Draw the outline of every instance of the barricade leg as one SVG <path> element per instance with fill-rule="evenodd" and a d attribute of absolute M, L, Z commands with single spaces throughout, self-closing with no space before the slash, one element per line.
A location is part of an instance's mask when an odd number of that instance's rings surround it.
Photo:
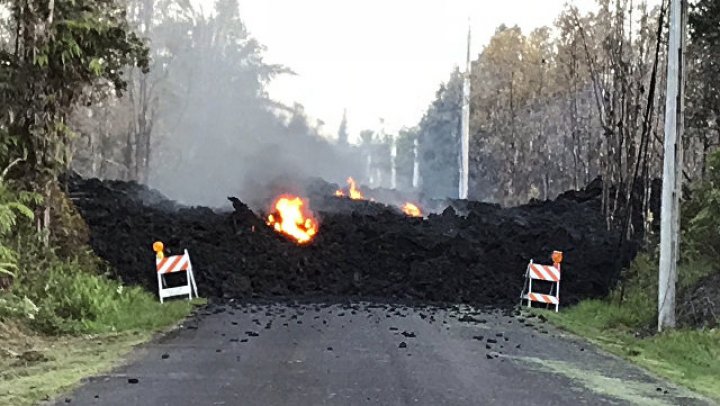
<path fill-rule="evenodd" d="M 528 307 L 532 307 L 530 296 L 532 293 L 532 278 L 529 278 L 528 296 L 527 301 L 527 305 Z"/>
<path fill-rule="evenodd" d="M 189 300 L 192 300 L 192 296 L 191 277 L 192 274 L 189 268 L 186 272 L 187 275 L 186 275 L 188 291 L 188 296 Z"/>
<path fill-rule="evenodd" d="M 162 277 L 160 273 L 157 273 L 158 285 L 158 293 L 161 304 L 163 303 L 162 286 Z"/>
<path fill-rule="evenodd" d="M 192 285 L 192 289 L 194 293 L 195 297 L 195 298 L 199 298 L 199 296 L 196 283 L 194 276 L 194 272 L 192 270 L 192 266 L 190 266 L 189 269 L 189 275 L 190 281 Z"/>
<path fill-rule="evenodd" d="M 559 279 L 556 283 L 556 296 L 557 300 L 556 302 L 555 309 L 556 313 L 559 312 L 559 304 L 560 300 L 559 293 L 560 286 L 560 282 Z"/>

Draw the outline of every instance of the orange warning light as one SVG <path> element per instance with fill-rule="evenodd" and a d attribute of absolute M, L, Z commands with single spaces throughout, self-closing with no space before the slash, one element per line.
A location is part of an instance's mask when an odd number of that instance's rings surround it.
<path fill-rule="evenodd" d="M 158 259 L 160 259 L 164 258 L 164 245 L 161 241 L 157 241 L 153 243 L 153 249 L 156 253 Z"/>
<path fill-rule="evenodd" d="M 562 262 L 563 258 L 563 253 L 560 251 L 553 251 L 552 255 L 552 259 L 554 263 L 558 264 Z"/>

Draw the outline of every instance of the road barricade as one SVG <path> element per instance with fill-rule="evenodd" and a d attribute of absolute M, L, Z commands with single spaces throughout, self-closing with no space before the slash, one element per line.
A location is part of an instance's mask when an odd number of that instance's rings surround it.
<path fill-rule="evenodd" d="M 158 283 L 158 291 L 160 302 L 163 303 L 165 298 L 184 295 L 188 295 L 188 299 L 191 300 L 194 292 L 196 299 L 198 296 L 192 265 L 188 251 L 186 249 L 182 255 L 178 255 L 165 257 L 163 251 L 163 243 L 157 242 L 152 246 L 156 253 L 156 268 Z M 186 272 L 186 284 L 174 287 L 166 287 L 167 285 L 164 276 L 177 272 Z"/>
<path fill-rule="evenodd" d="M 526 277 L 525 285 L 521 294 L 521 300 L 527 300 L 527 306 L 531 308 L 532 302 L 543 303 L 555 306 L 555 311 L 559 311 L 559 304 L 560 300 L 559 296 L 561 273 L 562 252 L 558 251 L 554 251 L 552 255 L 554 265 L 547 265 L 535 264 L 531 259 L 526 270 L 525 279 Z M 552 283 L 551 288 L 549 293 L 541 293 L 533 291 L 533 279 Z"/>

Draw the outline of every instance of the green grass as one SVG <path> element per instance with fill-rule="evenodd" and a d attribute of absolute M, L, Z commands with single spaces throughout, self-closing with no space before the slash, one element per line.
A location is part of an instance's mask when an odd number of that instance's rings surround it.
<path fill-rule="evenodd" d="M 0 404 L 29 405 L 72 389 L 84 377 L 110 369 L 136 345 L 146 341 L 156 333 L 173 326 L 190 314 L 194 306 L 204 304 L 204 300 L 175 300 L 160 304 L 155 295 L 139 287 L 128 287 L 97 273 L 98 263 L 92 256 L 81 256 L 68 260 L 61 260 L 51 252 L 34 253 L 30 258 L 22 258 L 20 263 L 27 265 L 15 281 L 12 292 L 0 293 Z"/>
<path fill-rule="evenodd" d="M 554 324 L 570 332 L 587 338 L 604 349 L 629 360 L 664 378 L 720 401 L 720 329 L 682 329 L 656 334 L 657 273 L 655 261 L 645 255 L 640 255 L 627 272 L 623 288 L 615 291 L 605 300 L 587 300 L 558 313 L 538 310 Z M 700 262 L 680 266 L 678 288 L 684 290 L 713 269 L 708 264 Z"/>
<path fill-rule="evenodd" d="M 16 351 L 7 350 L 0 358 L 0 404 L 14 405 L 19 406 L 36 404 L 43 400 L 51 399 L 78 386 L 82 378 L 107 372 L 119 363 L 136 345 L 147 342 L 156 331 L 143 330 L 88 336 L 49 336 L 29 334 L 15 334 L 14 338 Z"/>
<path fill-rule="evenodd" d="M 135 345 L 144 342 L 158 332 L 174 325 L 187 316 L 198 301 L 178 300 L 160 304 L 153 294 L 138 287 L 128 287 L 102 274 L 109 269 L 86 244 L 88 237 L 86 226 L 67 198 L 58 190 L 46 204 L 53 209 L 52 230 L 37 231 L 33 220 L 33 210 L 24 204 L 39 204 L 39 196 L 10 190 L 0 179 L 0 274 L 4 291 L 0 289 L 0 404 L 22 405 L 35 403 L 69 389 L 83 377 L 108 369 Z M 155 269 L 149 268 L 145 272 L 153 273 Z"/>
<path fill-rule="evenodd" d="M 125 333 L 102 335 L 91 338 L 71 336 L 34 339 L 34 350 L 41 355 L 41 359 L 28 362 L 15 358 L 0 359 L 2 370 L 2 378 L 0 382 L 0 404 L 23 406 L 36 404 L 41 401 L 52 399 L 62 393 L 73 389 L 84 377 L 101 373 L 110 369 L 136 345 L 146 341 L 152 336 L 150 332 Z"/>
<path fill-rule="evenodd" d="M 89 272 L 79 271 L 72 265 L 63 264 L 53 269 L 43 278 L 28 284 L 24 289 L 18 289 L 18 294 L 24 295 L 36 303 L 39 308 L 38 315 L 29 323 L 38 330 L 50 334 L 102 333 L 119 332 L 131 330 L 145 330 L 150 331 L 167 326 L 186 316 L 193 306 L 186 300 L 170 301 L 162 306 L 154 295 L 139 287 L 126 287 L 116 281 Z"/>
<path fill-rule="evenodd" d="M 0 357 L 0 404 L 31 405 L 45 399 L 52 398 L 77 386 L 82 378 L 107 371 L 120 362 L 135 346 L 148 340 L 156 333 L 172 327 L 189 314 L 194 306 L 202 305 L 206 301 L 199 299 L 189 302 L 185 300 L 170 301 L 162 305 L 148 293 L 143 292 L 129 296 L 141 299 L 134 307 L 119 305 L 116 311 L 87 324 L 89 330 L 97 329 L 106 331 L 115 329 L 120 332 L 95 334 L 73 334 L 51 335 L 40 333 L 30 328 L 34 324 L 11 320 L 7 322 L 18 327 L 0 329 L 0 344 L 3 348 Z M 1 321 L 0 327 L 5 327 Z"/>

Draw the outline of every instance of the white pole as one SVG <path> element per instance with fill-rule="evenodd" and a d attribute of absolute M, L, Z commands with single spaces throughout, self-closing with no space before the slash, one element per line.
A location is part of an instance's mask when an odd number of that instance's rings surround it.
<path fill-rule="evenodd" d="M 369 185 L 373 185 L 374 181 L 372 169 L 372 155 L 370 151 L 370 147 L 366 145 L 366 174 L 367 180 Z"/>
<path fill-rule="evenodd" d="M 459 186 L 459 199 L 467 199 L 469 184 L 469 130 L 470 96 L 470 72 L 471 68 L 470 57 L 470 48 L 471 34 L 470 27 L 468 27 L 466 66 L 463 79 L 462 110 L 461 145 L 460 151 Z"/>
<path fill-rule="evenodd" d="M 670 0 L 670 28 L 668 49 L 667 85 L 666 100 L 663 181 L 662 190 L 658 304 L 658 331 L 668 328 L 674 328 L 676 324 L 675 315 L 675 296 L 679 242 L 679 206 L 682 177 L 682 149 L 683 123 L 685 19 L 686 0 Z"/>
<path fill-rule="evenodd" d="M 412 183 L 413 189 L 418 189 L 420 181 L 419 166 L 419 143 L 418 138 L 415 138 L 414 143 L 414 157 L 413 174 Z"/>
<path fill-rule="evenodd" d="M 396 166 L 397 146 L 396 139 L 394 136 L 391 141 L 391 189 L 397 189 L 396 176 Z"/>

